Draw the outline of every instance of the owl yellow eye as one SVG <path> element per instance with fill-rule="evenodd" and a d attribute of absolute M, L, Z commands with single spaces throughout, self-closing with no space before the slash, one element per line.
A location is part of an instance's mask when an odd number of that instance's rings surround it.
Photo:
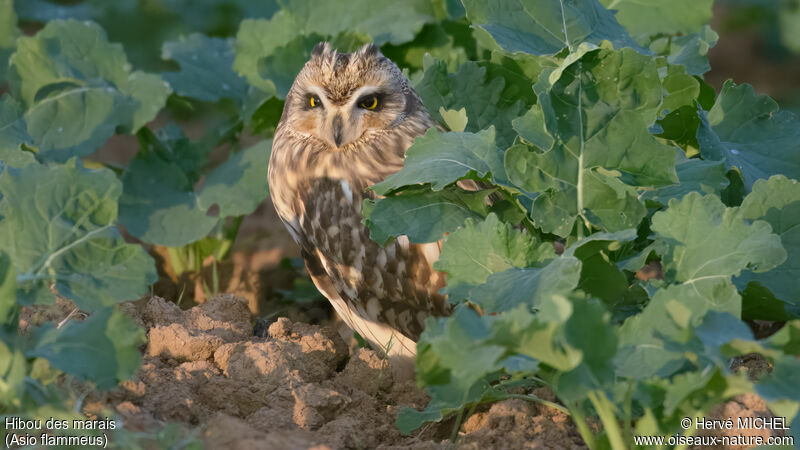
<path fill-rule="evenodd" d="M 321 102 L 319 98 L 314 96 L 310 96 L 312 97 L 309 97 L 309 105 L 312 109 L 321 105 Z"/>
<path fill-rule="evenodd" d="M 363 99 L 359 102 L 359 106 L 362 108 L 369 110 L 373 110 L 377 108 L 379 104 L 379 101 L 377 96 L 374 95 Z"/>

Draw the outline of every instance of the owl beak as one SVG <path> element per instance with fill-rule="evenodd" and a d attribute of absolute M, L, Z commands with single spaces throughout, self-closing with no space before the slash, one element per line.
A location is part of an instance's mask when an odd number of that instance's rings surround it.
<path fill-rule="evenodd" d="M 342 132 L 343 124 L 341 116 L 337 114 L 334 118 L 332 124 L 334 141 L 337 147 L 340 147 L 341 145 L 343 133 Z"/>

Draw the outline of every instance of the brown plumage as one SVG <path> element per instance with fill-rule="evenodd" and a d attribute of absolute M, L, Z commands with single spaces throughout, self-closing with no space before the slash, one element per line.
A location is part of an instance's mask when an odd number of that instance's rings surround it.
<path fill-rule="evenodd" d="M 375 347 L 394 357 L 413 357 L 425 317 L 447 315 L 450 311 L 447 301 L 438 291 L 444 284 L 444 275 L 431 267 L 439 255 L 439 243 L 412 245 L 404 235 L 382 247 L 369 239 L 369 231 L 362 223 L 362 200 L 375 196 L 367 188 L 402 168 L 405 150 L 434 123 L 408 80 L 394 63 L 382 55 L 374 45 L 367 45 L 352 54 L 339 53 L 325 42 L 316 47 L 288 93 L 282 117 L 275 134 L 269 168 L 270 193 L 277 211 L 301 249 L 308 270 L 316 286 L 330 301 L 342 319 Z"/>

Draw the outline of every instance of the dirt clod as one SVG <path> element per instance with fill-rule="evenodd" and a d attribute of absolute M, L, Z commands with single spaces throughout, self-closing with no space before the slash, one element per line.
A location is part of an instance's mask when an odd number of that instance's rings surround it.
<path fill-rule="evenodd" d="M 453 419 L 429 426 L 411 436 L 403 436 L 394 423 L 398 412 L 407 407 L 422 409 L 428 398 L 411 380 L 394 379 L 388 360 L 372 350 L 348 346 L 335 328 L 295 322 L 283 317 L 273 321 L 258 336 L 254 336 L 252 321 L 246 301 L 230 295 L 213 297 L 205 303 L 185 311 L 159 297 L 154 297 L 145 304 L 131 310 L 148 329 L 149 341 L 140 372 L 100 400 L 118 413 L 127 427 L 133 430 L 151 430 L 166 422 L 178 422 L 204 440 L 207 448 L 243 449 L 258 448 L 309 449 L 371 448 L 386 449 L 442 449 L 452 446 L 449 440 L 454 426 Z M 461 428 L 457 445 L 466 448 L 522 448 L 526 447 L 575 448 L 582 446 L 577 431 L 564 414 L 554 409 L 520 400 L 507 400 L 473 415 Z M 536 393 L 541 397 L 553 396 L 548 390 Z"/>

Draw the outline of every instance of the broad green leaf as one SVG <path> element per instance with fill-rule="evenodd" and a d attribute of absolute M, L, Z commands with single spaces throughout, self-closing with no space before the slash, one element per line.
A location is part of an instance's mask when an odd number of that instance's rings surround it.
<path fill-rule="evenodd" d="M 777 13 L 778 27 L 780 31 L 781 39 L 781 43 L 787 48 L 796 54 L 800 53 L 800 5 L 790 2 L 784 2 L 779 4 Z"/>
<path fill-rule="evenodd" d="M 665 36 L 654 40 L 650 45 L 650 50 L 654 53 L 662 56 L 666 56 L 669 63 L 686 67 L 687 72 L 692 75 L 702 75 L 711 69 L 707 57 L 708 51 L 717 43 L 719 36 L 709 26 L 705 26 L 702 30 L 680 36 Z"/>
<path fill-rule="evenodd" d="M 414 144 L 406 151 L 403 169 L 391 175 L 381 182 L 371 187 L 377 194 L 384 195 L 400 187 L 430 182 L 431 190 L 438 191 L 464 177 L 482 178 L 490 173 L 495 184 L 507 184 L 502 159 L 502 152 L 496 145 L 494 128 L 475 133 L 465 132 L 440 132 L 431 128 L 424 136 L 416 138 Z"/>
<path fill-rule="evenodd" d="M 475 42 L 472 36 L 472 31 L 467 22 L 453 22 L 447 21 L 425 25 L 412 41 L 398 45 L 384 44 L 381 49 L 383 54 L 402 68 L 409 68 L 413 75 L 419 74 L 418 70 L 423 69 L 423 60 L 428 56 L 445 63 L 448 71 L 455 72 L 461 64 L 469 59 L 468 53 L 473 55 Z M 459 5 L 461 0 L 456 0 Z"/>
<path fill-rule="evenodd" d="M 309 36 L 299 36 L 285 45 L 274 50 L 272 54 L 261 59 L 258 64 L 259 76 L 273 84 L 279 98 L 285 98 L 297 74 L 310 58 L 312 50 L 317 43 L 324 40 L 321 35 L 313 34 Z M 337 42 L 332 43 L 343 52 L 349 49 L 339 47 Z"/>
<path fill-rule="evenodd" d="M 662 97 L 662 90 L 655 61 L 632 50 L 613 51 L 601 49 L 588 51 L 579 59 L 561 70 L 561 76 L 548 75 L 555 83 L 549 87 L 544 74 L 536 86 L 548 134 L 555 140 L 552 149 L 543 152 L 516 144 L 505 153 L 505 166 L 511 182 L 526 192 L 540 192 L 534 201 L 531 215 L 536 225 L 544 231 L 564 236 L 569 234 L 578 218 L 605 231 L 616 231 L 636 226 L 645 214 L 644 206 L 638 197 L 637 187 L 663 186 L 677 181 L 674 166 L 675 153 L 673 149 L 657 141 L 647 129 L 653 123 Z"/>
<path fill-rule="evenodd" d="M 500 98 L 502 104 L 508 104 L 517 100 L 522 100 L 526 107 L 531 106 L 537 102 L 536 94 L 533 90 L 533 85 L 542 73 L 543 71 L 558 67 L 559 59 L 555 57 L 538 56 L 521 53 L 510 53 L 500 50 L 491 51 L 491 57 L 489 61 L 481 62 L 481 66 L 486 68 L 488 80 L 500 77 L 506 82 Z"/>
<path fill-rule="evenodd" d="M 765 399 L 771 401 L 786 399 L 796 402 L 800 399 L 800 360 L 793 355 L 786 355 L 776 361 L 773 369 L 770 374 L 756 384 L 756 392 Z"/>
<path fill-rule="evenodd" d="M 699 114 L 697 105 L 684 105 L 670 112 L 665 116 L 657 121 L 656 126 L 660 128 L 660 132 L 656 131 L 654 133 L 659 137 L 670 140 L 682 148 L 696 151 L 699 147 L 697 140 L 697 131 L 701 124 L 701 120 Z"/>
<path fill-rule="evenodd" d="M 245 215 L 254 211 L 268 195 L 267 172 L 267 162 L 271 151 L 272 141 L 266 140 L 232 154 L 229 159 L 212 171 L 207 177 L 205 183 L 198 196 L 199 206 L 206 209 L 216 204 L 219 208 L 220 217 Z"/>
<path fill-rule="evenodd" d="M 467 219 L 463 227 L 448 235 L 443 241 L 439 260 L 433 265 L 436 269 L 447 273 L 447 285 L 443 292 L 451 292 L 454 287 L 462 285 L 476 285 L 484 283 L 491 274 L 504 271 L 513 267 L 528 267 L 537 262 L 556 257 L 553 246 L 550 242 L 539 242 L 525 232 L 516 230 L 509 224 L 501 222 L 493 212 L 482 223 Z"/>
<path fill-rule="evenodd" d="M 667 93 L 663 100 L 661 110 L 673 111 L 683 106 L 688 105 L 694 106 L 696 100 L 700 93 L 700 85 L 698 81 L 687 73 L 685 67 L 678 65 L 669 64 L 661 68 L 662 72 L 666 68 L 666 74 L 662 81 L 663 86 Z"/>
<path fill-rule="evenodd" d="M 21 349 L 9 344 L 4 340 L 0 340 L 0 406 L 6 411 L 20 410 L 22 406 L 22 401 L 25 395 L 28 366 L 27 360 Z"/>
<path fill-rule="evenodd" d="M 428 385 L 426 388 L 431 400 L 423 411 L 417 411 L 411 408 L 403 408 L 397 413 L 396 424 L 401 433 L 408 434 L 429 422 L 439 422 L 445 417 L 454 413 L 461 409 L 484 399 L 491 387 L 487 382 L 480 380 L 467 389 L 454 384 L 440 385 Z"/>
<path fill-rule="evenodd" d="M 511 97 L 502 95 L 506 85 L 506 79 L 500 76 L 491 77 L 487 76 L 487 69 L 471 61 L 462 64 L 457 72 L 448 74 L 446 64 L 441 61 L 427 61 L 423 77 L 415 86 L 425 106 L 437 121 L 446 123 L 440 112 L 440 108 L 447 110 L 458 110 L 464 107 L 468 121 L 465 130 L 471 132 L 478 132 L 493 126 L 497 131 L 496 135 L 497 145 L 502 148 L 508 147 L 513 141 L 516 135 L 511 126 L 511 120 L 523 114 L 525 106 L 521 100 L 516 100 L 517 96 Z M 527 87 L 532 93 L 532 81 Z"/>
<path fill-rule="evenodd" d="M 178 95 L 197 99 L 203 101 L 216 102 L 224 98 L 230 98 L 241 105 L 247 95 L 248 87 L 246 80 L 234 72 L 232 66 L 235 57 L 234 40 L 228 39 L 210 38 L 201 34 L 193 34 L 178 41 L 164 43 L 162 47 L 162 58 L 166 60 L 175 60 L 182 69 L 178 72 L 166 72 L 162 74 L 164 78 Z"/>
<path fill-rule="evenodd" d="M 103 30 L 94 23 L 56 20 L 49 23 L 33 37 L 20 37 L 16 53 L 10 59 L 10 86 L 13 93 L 24 102 L 27 129 L 39 151 L 40 158 L 64 161 L 73 156 L 84 156 L 99 148 L 120 127 L 128 131 L 135 131 L 151 120 L 164 105 L 170 91 L 169 86 L 156 75 L 132 72 L 121 45 L 109 43 Z"/>
<path fill-rule="evenodd" d="M 10 324 L 7 322 L 16 318 L 12 311 L 17 307 L 16 298 L 16 273 L 13 265 L 7 253 L 0 250 L 0 325 L 12 325 L 12 329 L 16 329 L 16 324 Z M 6 373 L 0 369 L 0 374 Z"/>
<path fill-rule="evenodd" d="M 562 401 L 578 402 L 586 398 L 587 392 L 608 387 L 614 380 L 615 375 L 614 366 L 614 357 L 618 348 L 618 330 L 611 323 L 611 316 L 602 303 L 592 300 L 590 301 L 573 301 L 573 313 L 564 326 L 564 333 L 567 345 L 581 352 L 582 356 L 581 364 L 568 372 L 558 375 L 554 384 L 554 389 Z"/>
<path fill-rule="evenodd" d="M 138 347 L 146 342 L 144 330 L 138 326 L 122 311 L 108 306 L 95 312 L 83 322 L 70 321 L 61 329 L 51 322 L 32 331 L 36 344 L 27 354 L 30 356 L 46 358 L 52 366 L 81 379 L 93 381 L 101 389 L 109 389 L 115 387 L 118 383 L 131 377 L 139 368 L 141 357 Z"/>
<path fill-rule="evenodd" d="M 744 272 L 735 283 L 742 289 L 750 283 L 756 282 L 765 287 L 778 299 L 786 303 L 785 309 L 795 315 L 800 315 L 800 287 L 797 283 L 797 276 L 800 272 L 800 184 L 795 180 L 790 180 L 781 175 L 776 175 L 767 180 L 761 179 L 756 181 L 750 194 L 746 196 L 740 208 L 744 218 L 750 220 L 763 220 L 770 224 L 774 233 L 780 236 L 781 243 L 787 252 L 787 258 L 785 262 L 774 269 L 763 273 Z"/>
<path fill-rule="evenodd" d="M 419 357 L 422 367 L 434 367 L 440 370 L 444 369 L 449 372 L 449 381 L 467 389 L 485 375 L 500 369 L 498 363 L 505 350 L 502 346 L 490 344 L 492 320 L 478 315 L 475 311 L 467 307 L 458 307 L 451 318 L 427 321 L 425 330 L 421 338 L 425 346 Z M 419 374 L 419 378 L 424 380 L 432 374 L 423 372 Z M 436 374 L 435 378 L 427 379 L 432 384 L 436 384 L 440 375 Z M 435 364 L 424 360 L 435 356 Z"/>
<path fill-rule="evenodd" d="M 471 22 L 489 33 L 499 46 L 509 52 L 523 52 L 536 55 L 553 55 L 568 47 L 571 51 L 581 43 L 586 42 L 598 45 L 605 40 L 609 41 L 617 48 L 627 47 L 640 48 L 616 20 L 613 13 L 607 10 L 596 0 L 504 0 L 489 2 L 474 0 L 463 0 L 467 15 Z"/>
<path fill-rule="evenodd" d="M 234 69 L 247 78 L 250 83 L 268 94 L 276 92 L 274 81 L 264 77 L 261 68 L 266 60 L 280 48 L 284 48 L 300 36 L 318 35 L 324 38 L 336 37 L 344 32 L 369 35 L 377 45 L 389 42 L 396 44 L 411 41 L 424 24 L 434 21 L 434 6 L 426 0 L 413 0 L 406 2 L 395 2 L 388 0 L 358 0 L 349 3 L 344 9 L 337 2 L 313 2 L 309 0 L 291 0 L 282 4 L 282 9 L 269 19 L 247 20 L 242 21 L 237 36 L 237 48 Z M 282 50 L 284 57 L 292 54 L 287 50 Z"/>
<path fill-rule="evenodd" d="M 443 106 L 439 108 L 439 113 L 448 129 L 451 131 L 460 132 L 464 131 L 468 122 L 465 107 L 458 110 L 445 110 Z"/>
<path fill-rule="evenodd" d="M 657 241 L 663 243 L 663 265 L 666 279 L 689 284 L 700 284 L 716 279 L 727 280 L 743 271 L 766 272 L 786 261 L 786 253 L 781 244 L 780 237 L 774 234 L 769 224 L 761 219 L 748 224 L 741 210 L 726 207 L 717 196 L 693 192 L 686 195 L 680 200 L 672 199 L 665 211 L 658 212 L 653 216 L 651 228 Z"/>
<path fill-rule="evenodd" d="M 267 195 L 266 168 L 271 142 L 266 141 L 232 154 L 229 159 L 208 174 L 201 188 L 194 189 L 201 176 L 200 170 L 206 161 L 206 150 L 201 145 L 192 143 L 175 127 L 168 127 L 160 132 L 132 162 L 122 177 L 124 192 L 120 200 L 120 221 L 129 233 L 149 243 L 172 247 L 181 246 L 199 240 L 208 234 L 221 218 L 251 213 Z M 209 210 L 214 205 L 218 205 L 218 216 L 209 216 Z"/>
<path fill-rule="evenodd" d="M 714 194 L 719 195 L 729 182 L 726 177 L 726 168 L 723 161 L 707 161 L 699 159 L 687 159 L 683 151 L 676 150 L 677 159 L 676 170 L 679 180 L 677 184 L 662 187 L 656 190 L 645 192 L 643 198 L 661 203 L 666 206 L 671 198 L 679 199 L 691 192 L 698 192 L 702 194 Z"/>
<path fill-rule="evenodd" d="M 526 113 L 522 116 L 515 118 L 512 122 L 512 126 L 521 138 L 540 149 L 546 151 L 551 149 L 554 143 L 554 139 L 547 130 L 544 114 L 541 104 L 537 103 Z"/>
<path fill-rule="evenodd" d="M 0 0 L 0 85 L 5 81 L 8 67 L 8 58 L 13 52 L 16 45 L 16 40 L 20 33 L 17 27 L 17 17 L 14 11 L 13 4 L 13 0 Z"/>
<path fill-rule="evenodd" d="M 563 256 L 574 256 L 581 261 L 581 270 L 578 288 L 595 298 L 602 300 L 611 310 L 612 314 L 616 317 L 629 315 L 631 311 L 636 311 L 639 305 L 649 299 L 643 288 L 636 283 L 629 282 L 628 278 L 620 269 L 613 258 L 613 252 L 620 249 L 622 243 L 632 241 L 637 238 L 636 229 L 628 229 L 614 233 L 597 233 L 573 243 L 564 251 Z"/>
<path fill-rule="evenodd" d="M 680 200 L 672 199 L 665 211 L 658 212 L 653 216 L 651 228 L 655 235 L 656 250 L 661 253 L 666 282 L 676 281 L 683 283 L 659 289 L 641 313 L 626 320 L 621 329 L 621 350 L 617 357 L 617 374 L 637 378 L 641 378 L 655 375 L 666 376 L 679 369 L 686 361 L 686 347 L 679 343 L 682 330 L 698 325 L 708 311 L 728 312 L 736 317 L 741 316 L 741 298 L 730 278 L 745 269 L 759 272 L 769 270 L 784 261 L 785 255 L 778 236 L 772 234 L 770 226 L 764 221 L 747 222 L 739 208 L 726 208 L 717 196 L 691 192 Z"/>
<path fill-rule="evenodd" d="M 149 0 L 145 2 L 137 0 L 84 0 L 79 3 L 73 2 L 66 4 L 59 0 L 21 0 L 16 2 L 15 7 L 21 19 L 27 22 L 39 22 L 43 24 L 58 19 L 93 20 L 100 24 L 107 32 L 111 41 L 122 43 L 133 66 L 153 70 L 161 70 L 165 67 L 159 57 L 162 43 L 196 32 L 217 36 L 232 36 L 242 20 L 248 18 L 270 17 L 280 8 L 276 0 Z"/>
<path fill-rule="evenodd" d="M 521 305 L 505 314 L 500 315 L 492 324 L 493 337 L 491 342 L 497 344 L 505 346 L 510 354 L 520 354 L 530 357 L 559 371 L 566 372 L 578 367 L 583 358 L 582 351 L 571 346 L 564 332 L 564 324 L 572 315 L 575 307 L 583 306 L 560 295 L 542 296 L 538 306 L 539 310 L 536 314 L 530 313 L 530 305 Z"/>
<path fill-rule="evenodd" d="M 484 202 L 488 192 L 466 192 L 456 187 L 451 187 L 435 192 L 427 190 L 405 191 L 400 195 L 388 197 L 374 202 L 366 200 L 364 208 L 365 224 L 370 228 L 370 239 L 384 245 L 390 238 L 406 235 L 411 242 L 416 243 L 434 242 L 440 239 L 444 233 L 453 232 L 468 219 L 480 220 L 488 214 L 488 209 Z"/>
<path fill-rule="evenodd" d="M 755 94 L 753 87 L 747 84 L 737 86 L 729 80 L 724 85 L 715 103 L 698 131 L 697 136 L 704 159 L 715 160 L 725 160 L 728 166 L 738 168 L 742 173 L 748 192 L 758 178 L 768 178 L 773 175 L 782 174 L 790 178 L 800 179 L 800 122 L 792 112 L 779 110 L 778 104 L 768 96 Z"/>
<path fill-rule="evenodd" d="M 26 125 L 22 115 L 21 105 L 12 97 L 7 94 L 0 97 L 0 161 L 13 167 L 20 167 L 32 163 L 35 159 L 32 153 L 20 149 L 21 144 L 31 144 L 31 139 L 27 132 Z"/>
<path fill-rule="evenodd" d="M 468 294 L 471 301 L 481 306 L 484 311 L 488 313 L 508 311 L 520 305 L 538 308 L 540 304 L 555 295 L 569 295 L 578 285 L 581 269 L 581 263 L 576 257 L 562 256 L 542 267 L 514 268 L 491 274 L 484 284 L 479 285 L 471 289 Z"/>
<path fill-rule="evenodd" d="M 140 245 L 127 244 L 116 228 L 117 200 L 123 187 L 111 170 L 86 170 L 73 160 L 67 164 L 47 167 L 35 163 L 18 169 L 8 167 L 0 176 L 0 245 L 10 256 L 17 272 L 18 300 L 24 304 L 52 301 L 50 282 L 59 294 L 74 301 L 79 308 L 85 311 L 93 311 L 120 301 L 135 299 L 144 294 L 156 278 L 153 260 Z"/>
<path fill-rule="evenodd" d="M 638 379 L 654 376 L 669 376 L 686 364 L 686 348 L 675 344 L 684 329 L 698 326 L 708 311 L 728 312 L 738 318 L 741 311 L 741 299 L 735 286 L 728 280 L 721 278 L 716 278 L 703 283 L 690 283 L 669 286 L 658 290 L 641 313 L 627 319 L 620 328 L 620 349 L 615 362 L 617 375 Z"/>
<path fill-rule="evenodd" d="M 603 363 L 599 360 L 608 354 L 605 335 L 590 342 L 586 339 L 589 334 L 571 331 L 571 336 L 565 336 L 565 324 L 572 314 L 574 308 L 586 306 L 559 296 L 542 297 L 539 314 L 532 314 L 529 306 L 521 306 L 506 314 L 480 316 L 468 307 L 460 306 L 451 317 L 429 319 L 418 344 L 417 373 L 418 379 L 427 385 L 431 401 L 424 411 L 403 410 L 396 421 L 403 432 L 411 431 L 427 421 L 438 421 L 444 416 L 481 399 L 504 398 L 502 391 L 493 391 L 487 381 L 495 379 L 502 369 L 514 371 L 521 366 L 534 371 L 540 362 L 560 371 L 569 371 L 580 366 L 585 351 L 597 351 L 597 355 L 586 360 L 586 367 L 599 368 Z M 600 331 L 594 322 L 607 320 L 595 309 L 588 313 L 596 316 L 588 320 L 587 330 Z M 579 317 L 577 321 L 586 324 L 587 317 Z M 525 362 L 520 365 L 510 361 Z M 574 348 L 569 341 L 580 347 Z"/>
<path fill-rule="evenodd" d="M 659 0 L 599 0 L 606 8 L 617 11 L 616 18 L 622 26 L 624 26 L 631 35 L 640 42 L 648 42 L 648 37 L 660 34 L 677 35 L 685 35 L 699 30 L 710 22 L 712 14 L 712 8 L 713 0 L 677 0 L 666 2 Z"/>

